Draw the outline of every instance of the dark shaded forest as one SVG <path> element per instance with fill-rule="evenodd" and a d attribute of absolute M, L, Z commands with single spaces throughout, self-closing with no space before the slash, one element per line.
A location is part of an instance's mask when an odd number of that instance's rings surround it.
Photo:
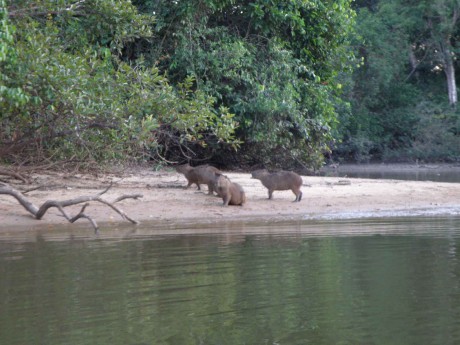
<path fill-rule="evenodd" d="M 318 168 L 327 162 L 412 161 L 433 161 L 456 162 L 460 161 L 460 114 L 457 108 L 458 41 L 460 4 L 452 0 L 421 1 L 397 0 L 332 0 L 286 1 L 268 0 L 244 1 L 222 0 L 53 0 L 0 0 L 0 162 L 25 165 L 46 161 L 78 164 L 83 167 L 116 163 L 151 162 L 158 165 L 187 162 L 195 163 L 210 162 L 222 167 L 249 167 Z"/>
<path fill-rule="evenodd" d="M 363 162 L 374 160 L 389 162 L 440 161 L 451 162 L 460 160 L 460 114 L 457 107 L 457 85 L 460 24 L 459 26 L 460 5 L 458 1 L 442 0 L 427 0 L 413 1 L 399 0 L 361 1 L 353 3 L 357 14 L 354 53 L 363 63 L 349 78 L 342 99 L 350 104 L 349 112 L 344 111 L 339 114 L 338 133 L 335 137 L 341 141 L 335 148 L 335 154 L 339 159 Z"/>

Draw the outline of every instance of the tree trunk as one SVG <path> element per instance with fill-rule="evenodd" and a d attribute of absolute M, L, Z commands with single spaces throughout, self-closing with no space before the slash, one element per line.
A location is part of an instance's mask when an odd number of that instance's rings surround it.
<path fill-rule="evenodd" d="M 451 106 L 455 107 L 458 100 L 456 84 L 455 75 L 455 68 L 452 55 L 451 46 L 449 39 L 447 39 L 444 43 L 442 51 L 444 63 L 444 71 L 446 75 L 449 103 Z"/>
<path fill-rule="evenodd" d="M 406 76 L 406 81 L 410 79 L 412 75 L 415 75 L 416 79 L 418 79 L 418 74 L 417 70 L 419 62 L 418 62 L 414 51 L 415 47 L 411 45 L 409 48 L 409 60 L 411 67 L 411 71 L 407 77 Z"/>
<path fill-rule="evenodd" d="M 62 215 L 71 223 L 72 223 L 81 218 L 85 218 L 90 221 L 96 231 L 98 231 L 98 225 L 92 218 L 84 213 L 84 212 L 90 201 L 99 202 L 108 206 L 122 216 L 122 218 L 127 220 L 134 224 L 139 224 L 139 222 L 132 219 L 116 206 L 114 204 L 122 200 L 130 198 L 137 199 L 142 197 L 142 194 L 124 195 L 120 196 L 112 202 L 109 202 L 101 198 L 101 195 L 107 192 L 111 188 L 112 184 L 105 189 L 105 190 L 94 196 L 82 196 L 72 199 L 59 201 L 57 200 L 49 200 L 44 202 L 39 208 L 30 201 L 19 191 L 7 184 L 0 182 L 0 195 L 9 195 L 13 197 L 30 213 L 38 220 L 42 218 L 49 209 L 54 207 L 58 208 Z M 80 204 L 85 203 L 79 213 L 75 217 L 70 217 L 64 209 L 65 207 Z"/>

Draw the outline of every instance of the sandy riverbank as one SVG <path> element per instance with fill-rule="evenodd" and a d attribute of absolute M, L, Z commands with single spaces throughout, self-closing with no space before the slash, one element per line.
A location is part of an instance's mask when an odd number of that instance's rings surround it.
<path fill-rule="evenodd" d="M 170 169 L 155 172 L 148 169 L 139 169 L 119 174 L 109 174 L 99 177 L 79 174 L 68 176 L 56 173 L 32 175 L 32 185 L 47 186 L 27 193 L 27 197 L 36 205 L 40 205 L 47 200 L 63 200 L 85 195 L 95 195 L 105 189 L 112 181 L 113 187 L 102 197 L 110 201 L 123 194 L 141 193 L 143 197 L 137 200 L 129 199 L 116 204 L 132 218 L 144 223 L 149 222 L 211 222 L 223 220 L 244 220 L 259 219 L 276 221 L 290 219 L 340 219 L 349 218 L 447 214 L 460 215 L 460 183 L 446 183 L 423 181 L 377 180 L 351 178 L 303 176 L 303 200 L 299 203 L 294 203 L 294 194 L 290 191 L 275 191 L 273 200 L 267 200 L 267 191 L 258 180 L 251 179 L 248 173 L 226 172 L 230 179 L 242 185 L 247 195 L 247 203 L 242 207 L 237 206 L 221 207 L 221 198 L 207 195 L 207 187 L 203 186 L 201 191 L 197 191 L 195 187 L 184 190 L 186 183 L 184 176 Z M 0 195 L 0 231 L 8 231 L 14 228 L 30 228 L 46 225 L 69 224 L 56 209 L 50 209 L 42 220 L 36 220 L 24 210 L 13 197 L 6 195 Z M 100 224 L 124 222 L 119 215 L 101 203 L 93 202 L 86 212 Z M 80 210 L 79 205 L 66 208 L 70 213 L 75 214 Z M 15 183 L 14 188 L 22 190 L 32 187 Z M 88 222 L 81 218 L 80 224 Z"/>

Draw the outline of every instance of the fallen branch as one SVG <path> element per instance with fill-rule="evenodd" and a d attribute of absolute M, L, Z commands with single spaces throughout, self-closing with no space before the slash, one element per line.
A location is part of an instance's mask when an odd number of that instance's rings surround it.
<path fill-rule="evenodd" d="M 28 183 L 27 179 L 25 177 L 18 173 L 8 170 L 0 168 L 0 175 L 3 175 L 15 178 L 16 179 L 20 180 L 25 183 Z"/>
<path fill-rule="evenodd" d="M 39 207 L 38 207 L 31 202 L 19 191 L 5 183 L 0 183 L 0 194 L 10 195 L 16 199 L 26 210 L 34 216 L 34 218 L 39 220 L 43 218 L 43 217 L 50 208 L 56 207 L 67 220 L 72 223 L 81 218 L 85 218 L 90 221 L 96 231 L 98 230 L 98 226 L 95 220 L 84 213 L 85 210 L 91 201 L 99 202 L 108 206 L 120 215 L 124 219 L 129 221 L 134 224 L 139 224 L 139 222 L 129 217 L 125 212 L 114 205 L 115 203 L 125 199 L 137 199 L 142 197 L 142 194 L 130 194 L 117 197 L 114 201 L 110 202 L 101 198 L 101 196 L 109 190 L 112 185 L 106 188 L 105 190 L 94 196 L 82 196 L 72 199 L 59 201 L 55 200 L 49 200 L 45 202 Z M 79 204 L 85 203 L 78 214 L 73 217 L 69 216 L 64 209 L 66 207 Z"/>

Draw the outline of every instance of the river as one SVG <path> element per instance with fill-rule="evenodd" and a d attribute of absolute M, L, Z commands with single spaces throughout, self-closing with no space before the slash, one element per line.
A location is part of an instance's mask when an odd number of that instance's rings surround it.
<path fill-rule="evenodd" d="M 441 182 L 460 183 L 460 164 L 422 164 L 418 165 L 398 164 L 344 164 L 334 168 L 326 167 L 324 169 L 326 175 L 335 176 L 357 178 L 384 179 L 408 180 L 419 181 L 432 181 Z"/>
<path fill-rule="evenodd" d="M 86 228 L 67 228 L 52 231 L 16 232 L 0 238 L 0 344 L 10 345 L 37 344 L 111 344 L 135 345 L 148 344 L 368 344 L 443 344 L 460 344 L 460 217 L 423 217 L 328 221 L 312 221 L 266 224 L 218 223 L 206 226 L 186 225 L 179 228 L 158 226 L 124 227 L 93 234 Z"/>

